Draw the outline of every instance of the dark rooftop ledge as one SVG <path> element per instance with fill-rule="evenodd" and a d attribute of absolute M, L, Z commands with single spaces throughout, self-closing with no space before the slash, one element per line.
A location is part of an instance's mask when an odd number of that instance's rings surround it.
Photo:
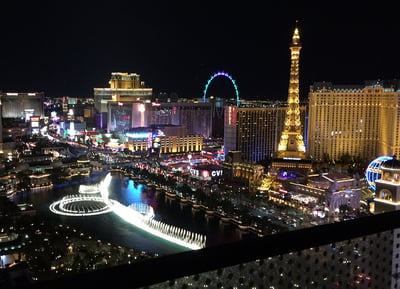
<path fill-rule="evenodd" d="M 34 283 L 30 288 L 58 288 L 136 288 L 156 284 L 161 282 L 186 276 L 193 275 L 226 267 L 288 253 L 338 242 L 395 229 L 400 227 L 400 210 L 372 216 L 368 216 L 343 222 L 317 226 L 258 238 L 242 240 L 240 241 L 206 248 L 199 250 L 180 253 L 148 259 L 127 265 L 123 265 L 100 270 L 83 273 L 68 277 L 62 277 L 49 281 Z"/>

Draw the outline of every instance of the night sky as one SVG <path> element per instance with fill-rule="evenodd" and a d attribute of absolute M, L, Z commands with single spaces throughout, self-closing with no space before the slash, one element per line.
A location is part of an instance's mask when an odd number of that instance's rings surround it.
<path fill-rule="evenodd" d="M 194 98 L 201 97 L 208 78 L 216 71 L 227 71 L 236 81 L 242 99 L 286 99 L 289 79 L 290 59 L 289 47 L 296 20 L 298 20 L 303 48 L 301 52 L 300 69 L 301 99 L 307 98 L 309 86 L 315 81 L 331 81 L 335 83 L 359 84 L 368 79 L 398 79 L 400 72 L 399 42 L 400 32 L 400 19 L 395 3 L 360 1 L 325 1 L 138 1 L 131 0 L 94 1 L 3 1 L 0 5 L 0 46 L 0 90 L 4 92 L 44 91 L 46 96 L 93 97 L 93 87 L 108 87 L 111 71 L 139 73 L 148 86 L 156 92 L 177 93 L 179 97 Z M 228 79 L 220 77 L 211 84 L 207 96 L 233 97 L 233 88 Z"/>

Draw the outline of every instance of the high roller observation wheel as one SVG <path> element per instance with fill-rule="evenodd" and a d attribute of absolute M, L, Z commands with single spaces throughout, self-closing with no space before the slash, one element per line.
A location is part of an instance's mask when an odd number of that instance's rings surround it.
<path fill-rule="evenodd" d="M 236 96 L 236 105 L 238 108 L 239 104 L 239 93 L 238 88 L 235 81 L 229 73 L 222 71 L 221 72 L 217 72 L 212 75 L 208 80 L 205 86 L 203 93 L 203 102 L 206 102 L 206 94 L 209 86 L 214 79 L 215 78 L 221 76 L 228 78 L 231 82 L 234 87 L 235 92 Z"/>

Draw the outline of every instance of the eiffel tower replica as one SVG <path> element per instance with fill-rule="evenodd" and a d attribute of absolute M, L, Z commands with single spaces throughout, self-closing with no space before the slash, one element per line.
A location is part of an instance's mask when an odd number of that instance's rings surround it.
<path fill-rule="evenodd" d="M 289 168 L 311 170 L 311 161 L 306 158 L 306 152 L 303 139 L 300 113 L 299 96 L 299 64 L 301 45 L 299 31 L 296 20 L 296 26 L 293 35 L 290 47 L 291 55 L 291 59 L 290 78 L 288 96 L 288 105 L 285 119 L 284 126 L 278 146 L 278 150 L 276 153 L 272 163 L 272 168 Z"/>

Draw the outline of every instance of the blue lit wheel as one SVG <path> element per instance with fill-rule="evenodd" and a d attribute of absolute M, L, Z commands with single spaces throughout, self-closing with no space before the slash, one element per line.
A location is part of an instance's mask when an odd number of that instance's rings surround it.
<path fill-rule="evenodd" d="M 206 98 L 207 91 L 209 86 L 213 79 L 219 76 L 222 76 L 228 78 L 231 82 L 234 87 L 235 92 L 236 96 L 236 105 L 238 108 L 239 104 L 239 91 L 235 81 L 230 74 L 227 73 L 222 71 L 223 72 L 217 72 L 212 75 L 208 80 L 203 92 L 203 102 L 205 102 Z"/>

